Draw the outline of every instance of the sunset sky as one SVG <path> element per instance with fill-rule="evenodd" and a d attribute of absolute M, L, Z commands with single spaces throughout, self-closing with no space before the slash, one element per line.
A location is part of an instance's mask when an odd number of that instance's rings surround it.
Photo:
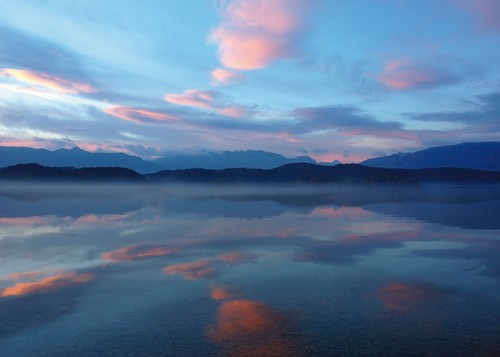
<path fill-rule="evenodd" d="M 78 147 L 92 151 L 124 152 L 150 159 L 168 152 L 189 152 L 257 149 L 276 152 L 289 157 L 307 154 L 319 161 L 357 162 L 369 157 L 462 142 L 500 141 L 500 0 L 148 0 L 144 1 L 50 0 L 17 0 L 0 2 L 0 145 L 54 149 Z"/>

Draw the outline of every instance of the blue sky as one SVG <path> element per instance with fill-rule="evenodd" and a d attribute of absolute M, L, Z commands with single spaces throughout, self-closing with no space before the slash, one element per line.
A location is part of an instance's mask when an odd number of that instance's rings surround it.
<path fill-rule="evenodd" d="M 92 151 L 124 152 L 150 158 L 174 151 L 193 152 L 212 150 L 262 149 L 292 156 L 307 154 L 318 160 L 354 162 L 377 155 L 469 141 L 499 141 L 500 135 L 500 0 L 263 0 L 105 1 L 75 0 L 41 1 L 19 0 L 0 3 L 0 146 L 27 146 L 52 149 L 77 146 Z"/>

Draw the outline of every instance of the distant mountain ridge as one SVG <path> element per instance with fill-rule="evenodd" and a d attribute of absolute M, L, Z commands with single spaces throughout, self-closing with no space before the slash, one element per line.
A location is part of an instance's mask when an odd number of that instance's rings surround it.
<path fill-rule="evenodd" d="M 56 167 L 72 167 L 76 168 L 91 167 L 121 167 L 133 170 L 142 174 L 153 173 L 165 169 L 203 168 L 208 169 L 241 168 L 258 168 L 267 169 L 298 162 L 317 163 L 308 156 L 302 156 L 294 158 L 287 158 L 279 154 L 258 150 L 211 152 L 196 154 L 170 154 L 153 161 L 148 161 L 136 156 L 129 155 L 122 153 L 95 153 L 86 151 L 76 147 L 71 149 L 60 149 L 53 151 L 23 147 L 0 147 L 0 167 L 12 166 L 18 164 L 25 164 L 34 163 L 45 166 Z"/>
<path fill-rule="evenodd" d="M 20 164 L 25 164 L 34 163 L 45 166 L 56 167 L 72 167 L 76 168 L 91 167 L 121 167 L 130 169 L 140 173 L 152 173 L 161 170 L 162 167 L 150 162 L 144 160 L 140 157 L 128 155 L 123 153 L 94 153 L 86 151 L 76 147 L 71 149 L 59 149 L 54 151 L 50 151 L 45 149 L 36 149 L 24 147 L 0 147 L 0 167 L 5 167 Z"/>
<path fill-rule="evenodd" d="M 292 163 L 296 163 L 301 162 L 314 164 L 317 162 L 308 156 L 301 156 L 293 158 L 287 158 L 279 154 L 260 150 L 244 150 L 239 151 L 210 152 L 193 155 L 185 154 L 179 154 L 167 155 L 162 158 L 152 161 L 166 169 L 186 169 L 193 168 L 212 169 L 216 170 L 228 168 L 250 168 L 269 169 Z"/>
<path fill-rule="evenodd" d="M 483 142 L 479 143 L 465 143 L 447 146 L 434 147 L 411 153 L 401 153 L 388 156 L 373 158 L 361 162 L 362 165 L 373 167 L 388 168 L 414 169 L 429 168 L 465 168 L 492 171 L 500 171 L 500 142 Z"/>

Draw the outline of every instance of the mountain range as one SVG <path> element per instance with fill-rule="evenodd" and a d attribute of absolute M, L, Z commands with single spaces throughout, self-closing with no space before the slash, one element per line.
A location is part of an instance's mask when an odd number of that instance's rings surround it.
<path fill-rule="evenodd" d="M 120 153 L 92 153 L 79 148 L 67 149 L 61 149 L 53 151 L 23 147 L 0 147 L 0 168 L 20 164 L 36 163 L 43 166 L 80 168 L 89 167 L 121 167 L 130 169 L 142 174 L 149 174 L 164 170 L 190 169 L 195 168 L 217 170 L 232 168 L 271 169 L 293 163 L 300 163 L 319 164 L 308 156 L 301 156 L 293 158 L 287 158 L 279 154 L 258 150 L 209 152 L 204 152 L 195 154 L 179 153 L 171 153 L 151 161 L 145 160 L 139 157 Z M 435 147 L 411 153 L 400 153 L 388 156 L 372 158 L 361 162 L 362 165 L 373 167 L 386 168 L 418 169 L 425 168 L 463 168 L 493 171 L 500 171 L 500 142 L 484 142 L 480 143 L 465 143 L 456 145 Z M 331 163 L 320 162 L 321 165 L 332 166 L 340 164 L 337 160 Z"/>
<path fill-rule="evenodd" d="M 500 171 L 500 142 L 482 142 L 480 143 L 464 143 L 455 145 L 447 146 L 434 147 L 411 153 L 400 153 L 388 156 L 373 158 L 361 162 L 362 165 L 373 167 L 388 168 L 420 169 L 423 168 L 464 168 L 494 171 Z"/>
<path fill-rule="evenodd" d="M 269 169 L 292 163 L 302 162 L 309 163 L 317 163 L 307 155 L 294 158 L 287 158 L 279 154 L 258 150 L 236 151 L 210 152 L 195 154 L 170 154 L 152 161 L 143 160 L 142 158 L 122 153 L 92 153 L 79 148 L 67 149 L 61 149 L 53 151 L 23 147 L 0 147 L 0 167 L 12 166 L 18 164 L 34 163 L 45 166 L 58 167 L 72 167 L 76 168 L 91 167 L 121 167 L 130 169 L 142 174 L 152 173 L 167 169 L 173 170 L 191 168 L 218 169 L 231 168 L 252 168 Z"/>

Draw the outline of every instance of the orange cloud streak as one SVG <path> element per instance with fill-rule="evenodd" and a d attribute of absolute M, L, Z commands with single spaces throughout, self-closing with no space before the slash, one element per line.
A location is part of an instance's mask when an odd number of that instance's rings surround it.
<path fill-rule="evenodd" d="M 93 276 L 90 274 L 83 274 L 77 275 L 73 273 L 68 273 L 64 274 L 60 274 L 47 277 L 35 282 L 22 283 L 18 283 L 10 287 L 0 290 L 0 297 L 15 296 L 19 296 L 40 293 L 59 290 L 67 286 L 86 283 L 92 280 Z"/>
<path fill-rule="evenodd" d="M 212 265 L 212 262 L 208 260 L 202 260 L 189 263 L 185 263 L 173 265 L 167 267 L 163 269 L 163 272 L 168 275 L 180 275 L 187 279 L 191 280 L 195 280 L 203 278 L 207 278 L 212 276 L 216 273 Z"/>
<path fill-rule="evenodd" d="M 0 76 L 8 77 L 21 82 L 46 88 L 61 93 L 66 94 L 89 93 L 97 92 L 90 84 L 72 81 L 44 73 L 9 68 L 0 69 Z"/>
<path fill-rule="evenodd" d="M 105 113 L 124 120 L 133 122 L 138 123 L 147 123 L 170 122 L 179 120 L 177 117 L 170 115 L 154 111 L 143 109 L 134 108 L 126 106 L 112 106 L 106 108 L 103 110 Z"/>
<path fill-rule="evenodd" d="M 253 254 L 249 253 L 244 253 L 237 251 L 232 251 L 234 252 L 230 252 L 217 256 L 219 257 L 216 257 L 217 260 L 232 264 L 236 264 L 245 262 L 253 260 L 257 257 Z"/>
<path fill-rule="evenodd" d="M 134 245 L 125 247 L 112 251 L 102 253 L 101 256 L 103 259 L 114 262 L 130 261 L 140 259 L 153 257 L 157 257 L 170 255 L 178 251 L 178 249 L 170 248 L 159 246 L 149 247 L 151 246 L 138 245 Z"/>
<path fill-rule="evenodd" d="M 215 92 L 199 90 L 195 89 L 187 90 L 181 94 L 166 94 L 164 98 L 167 102 L 178 105 L 185 106 L 191 106 L 205 108 L 212 108 L 215 102 L 216 96 Z"/>
<path fill-rule="evenodd" d="M 17 280 L 32 279 L 40 276 L 47 273 L 46 271 L 38 270 L 34 271 L 22 272 L 14 273 L 10 274 L 4 277 L 0 278 L 0 280 Z"/>

